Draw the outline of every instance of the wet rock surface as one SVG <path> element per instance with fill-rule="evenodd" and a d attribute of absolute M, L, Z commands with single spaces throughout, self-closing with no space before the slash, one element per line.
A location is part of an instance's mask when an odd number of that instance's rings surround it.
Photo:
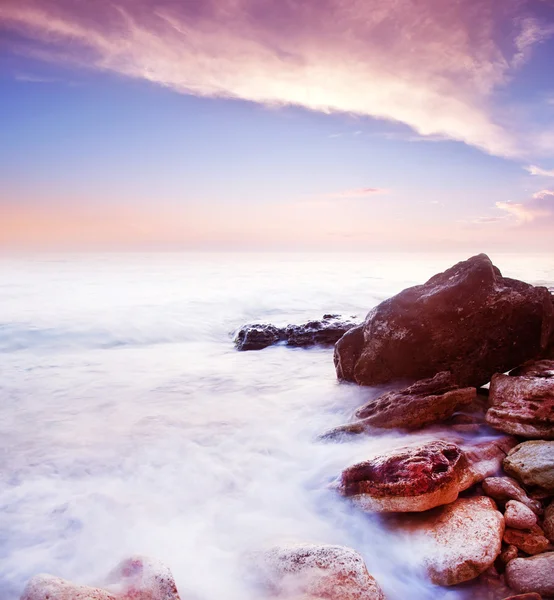
<path fill-rule="evenodd" d="M 486 384 L 494 373 L 502 373 L 540 355 L 549 345 L 554 325 L 554 312 L 552 298 L 547 289 L 504 277 L 486 255 L 481 254 L 459 263 L 442 273 L 436 275 L 424 284 L 407 289 L 377 306 L 367 316 L 362 326 L 363 344 L 359 332 L 338 342 L 335 348 L 335 365 L 339 378 L 365 385 L 375 385 L 403 379 L 420 380 L 444 371 L 450 371 L 459 385 L 477 387 Z"/>
<path fill-rule="evenodd" d="M 505 574 L 506 580 L 509 586 L 516 591 L 521 593 L 534 592 L 547 597 L 554 596 L 554 552 L 549 552 L 526 558 L 518 558 L 508 563 Z"/>
<path fill-rule="evenodd" d="M 554 492 L 554 441 L 530 441 L 519 444 L 510 451 L 504 461 L 503 465 L 506 472 L 527 486 L 536 486 L 550 492 Z"/>
<path fill-rule="evenodd" d="M 343 471 L 338 486 L 339 493 L 350 498 L 360 508 L 369 512 L 419 512 L 455 501 L 460 491 L 470 486 L 472 481 L 469 471 L 469 464 L 465 454 L 456 444 L 440 441 L 434 441 L 420 446 L 399 448 L 352 466 Z"/>
<path fill-rule="evenodd" d="M 346 332 L 359 325 L 350 318 L 342 318 L 341 316 L 328 314 L 323 316 L 322 320 L 316 320 L 300 325 L 289 325 L 280 328 L 270 324 L 251 324 L 243 326 L 236 335 L 234 343 L 239 351 L 260 350 L 272 345 L 282 342 L 286 345 L 293 347 L 306 347 L 319 345 L 324 346 L 333 346 Z"/>
<path fill-rule="evenodd" d="M 420 516 L 413 528 L 414 532 L 422 533 L 435 542 L 424 559 L 434 584 L 449 586 L 472 580 L 491 567 L 501 551 L 501 545 L 504 528 L 504 521 L 494 502 L 489 498 L 481 496 L 467 498 L 461 498 L 450 504 Z"/>
<path fill-rule="evenodd" d="M 259 583 L 273 596 L 287 600 L 291 598 L 300 598 L 308 600 L 384 600 L 384 595 L 375 579 L 369 574 L 362 557 L 352 549 L 341 546 L 302 544 L 276 547 L 263 554 L 257 561 Z"/>
<path fill-rule="evenodd" d="M 522 371 L 527 374 L 518 376 L 498 374 L 494 375 L 491 381 L 489 399 L 490 407 L 486 415 L 486 421 L 490 426 L 510 434 L 532 439 L 554 439 L 554 377 L 542 375 L 532 376 L 528 373 L 549 372 L 533 363 L 526 369 Z"/>

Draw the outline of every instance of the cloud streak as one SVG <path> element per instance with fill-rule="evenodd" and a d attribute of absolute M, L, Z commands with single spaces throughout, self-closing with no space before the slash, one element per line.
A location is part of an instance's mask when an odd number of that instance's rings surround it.
<path fill-rule="evenodd" d="M 517 223 L 522 224 L 528 224 L 537 222 L 551 225 L 554 221 L 554 191 L 548 190 L 544 190 L 534 193 L 532 198 L 525 202 L 520 203 L 508 202 L 497 202 L 496 207 L 516 219 Z"/>
<path fill-rule="evenodd" d="M 397 0 L 389 2 L 378 0 L 209 0 L 187 3 L 170 0 L 121 0 L 118 4 L 102 0 L 84 4 L 66 0 L 3 0 L 0 9 L 0 24 L 27 38 L 26 52 L 47 60 L 67 61 L 150 81 L 186 94 L 246 100 L 270 106 L 294 105 L 316 111 L 349 113 L 404 123 L 423 136 L 438 136 L 461 141 L 496 155 L 517 156 L 521 151 L 516 135 L 499 120 L 499 109 L 492 104 L 495 90 L 509 81 L 513 68 L 522 66 L 534 46 L 551 34 L 535 18 L 516 19 L 519 0 Z"/>
<path fill-rule="evenodd" d="M 531 165 L 525 168 L 531 175 L 543 176 L 546 177 L 554 177 L 554 169 L 552 170 L 546 170 L 540 167 L 533 165 Z"/>

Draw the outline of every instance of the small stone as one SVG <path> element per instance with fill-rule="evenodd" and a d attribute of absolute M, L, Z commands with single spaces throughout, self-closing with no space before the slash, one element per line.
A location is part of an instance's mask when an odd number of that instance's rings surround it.
<path fill-rule="evenodd" d="M 509 477 L 488 477 L 483 482 L 482 486 L 485 494 L 498 501 L 502 502 L 512 499 L 517 500 L 532 510 L 536 514 L 541 514 L 542 510 L 541 503 L 528 497 L 525 491 L 516 480 Z"/>
<path fill-rule="evenodd" d="M 522 593 L 527 593 L 534 592 L 548 597 L 554 595 L 554 552 L 547 552 L 549 553 L 540 554 L 526 558 L 518 558 L 507 564 L 505 576 L 508 585 L 517 592 Z"/>
<path fill-rule="evenodd" d="M 533 511 L 522 503 L 516 500 L 509 500 L 506 504 L 504 517 L 505 517 L 506 526 L 517 529 L 530 529 L 537 524 L 537 516 Z"/>
<path fill-rule="evenodd" d="M 503 538 L 503 541 L 508 544 L 513 545 L 527 554 L 534 555 L 544 552 L 549 547 L 549 542 L 547 538 L 542 535 L 542 530 L 536 526 L 530 531 L 523 531 L 519 529 L 506 528 Z"/>
<path fill-rule="evenodd" d="M 514 545 L 509 545 L 506 549 L 502 551 L 499 557 L 499 561 L 504 567 L 512 560 L 518 557 L 518 548 Z"/>

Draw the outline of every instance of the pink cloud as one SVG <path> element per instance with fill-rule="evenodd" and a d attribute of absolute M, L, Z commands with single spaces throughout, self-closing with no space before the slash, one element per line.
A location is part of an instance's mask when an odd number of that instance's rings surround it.
<path fill-rule="evenodd" d="M 530 166 L 524 168 L 532 175 L 534 175 L 548 177 L 554 177 L 554 169 L 550 170 L 544 169 L 540 167 L 534 165 L 530 165 Z"/>
<path fill-rule="evenodd" d="M 32 41 L 26 50 L 42 58 L 67 61 L 154 82 L 186 94 L 243 99 L 271 106 L 294 105 L 317 111 L 349 113 L 405 123 L 422 136 L 438 136 L 461 141 L 498 155 L 514 156 L 522 152 L 515 134 L 499 120 L 500 111 L 491 104 L 495 90 L 508 81 L 515 62 L 519 65 L 528 57 L 531 48 L 548 34 L 537 20 L 516 19 L 519 0 L 476 0 L 465 2 L 446 2 L 442 0 L 307 0 L 303 2 L 240 0 L 205 0 L 193 3 L 159 0 L 155 2 L 123 0 L 118 4 L 102 0 L 86 3 L 67 0 L 1 0 L 0 24 L 20 32 Z"/>
<path fill-rule="evenodd" d="M 554 191 L 548 190 L 543 190 L 533 194 L 532 198 L 525 202 L 520 203 L 506 202 L 497 202 L 495 207 L 507 212 L 509 216 L 514 217 L 519 224 L 527 224 L 537 222 L 550 222 L 554 221 Z"/>

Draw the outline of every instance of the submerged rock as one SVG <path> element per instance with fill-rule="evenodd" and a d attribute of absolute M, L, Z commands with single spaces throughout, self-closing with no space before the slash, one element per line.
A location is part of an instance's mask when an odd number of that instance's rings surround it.
<path fill-rule="evenodd" d="M 508 585 L 517 592 L 526 593 L 535 592 L 548 597 L 554 596 L 554 551 L 526 558 L 517 558 L 508 563 L 505 574 Z"/>
<path fill-rule="evenodd" d="M 327 346 L 334 345 L 344 334 L 357 325 L 352 320 L 329 314 L 324 316 L 322 320 L 311 321 L 301 325 L 289 325 L 280 328 L 270 324 L 251 324 L 243 326 L 236 335 L 235 342 L 237 349 L 242 351 L 259 350 L 280 342 L 293 347 L 307 347 L 317 345 Z"/>
<path fill-rule="evenodd" d="M 494 502 L 489 498 L 481 496 L 467 498 L 460 498 L 452 503 L 421 516 L 413 529 L 416 532 L 420 532 L 434 541 L 433 546 L 427 550 L 427 554 L 424 559 L 434 584 L 451 586 L 474 579 L 491 567 L 501 551 L 501 545 L 504 528 L 504 521 Z"/>
<path fill-rule="evenodd" d="M 384 600 L 384 595 L 375 579 L 369 574 L 363 559 L 356 551 L 342 546 L 305 544 L 277 547 L 263 554 L 258 562 L 259 571 L 262 586 L 269 590 L 272 595 L 285 600 L 300 598 L 304 600 Z"/>
<path fill-rule="evenodd" d="M 54 576 L 44 574 L 40 574 L 33 577 L 28 583 L 22 595 L 20 600 L 119 600 L 116 596 L 104 590 L 97 588 L 77 585 L 73 583 Z"/>
<path fill-rule="evenodd" d="M 427 283 L 407 289 L 377 306 L 367 316 L 361 330 L 340 340 L 335 347 L 335 363 L 338 377 L 364 385 L 375 385 L 403 379 L 417 380 L 434 376 L 437 372 L 450 371 L 459 385 L 478 387 L 488 382 L 494 373 L 504 372 L 540 355 L 552 341 L 554 326 L 554 311 L 552 298 L 547 289 L 504 277 L 486 255 L 482 254 L 459 263 L 444 272 L 434 276 Z"/>
<path fill-rule="evenodd" d="M 498 469 L 505 454 L 502 448 L 491 442 L 472 447 L 465 451 L 455 444 L 443 441 L 434 441 L 418 446 L 402 447 L 349 467 L 343 471 L 337 486 L 339 492 L 350 499 L 361 509 L 370 512 L 421 512 L 456 500 L 459 493 Z"/>
<path fill-rule="evenodd" d="M 160 562 L 146 557 L 132 557 L 119 565 L 107 578 L 106 586 L 109 590 L 78 585 L 60 578 L 49 575 L 37 575 L 30 580 L 20 600 L 180 600 L 173 577 L 169 569 Z"/>
<path fill-rule="evenodd" d="M 544 489 L 550 492 L 554 492 L 554 441 L 528 441 L 518 445 L 509 452 L 503 463 L 504 470 L 527 486 L 536 486 Z"/>
<path fill-rule="evenodd" d="M 495 374 L 491 381 L 489 399 L 490 407 L 486 415 L 486 421 L 492 427 L 511 434 L 533 439 L 554 439 L 554 376 L 544 374 L 554 371 L 544 369 L 536 363 L 531 363 L 527 368 L 515 370 L 524 374 L 516 376 L 512 375 Z M 542 365 L 546 362 L 554 364 L 552 361 L 541 361 Z M 530 373 L 543 373 L 540 375 L 530 375 Z"/>

